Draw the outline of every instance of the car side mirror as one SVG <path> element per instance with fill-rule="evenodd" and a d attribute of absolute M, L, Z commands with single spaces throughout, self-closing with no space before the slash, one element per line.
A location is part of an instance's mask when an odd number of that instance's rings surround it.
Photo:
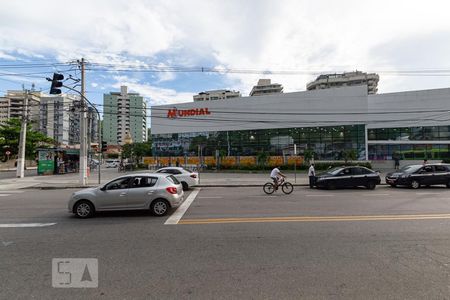
<path fill-rule="evenodd" d="M 106 185 L 102 186 L 100 189 L 101 191 L 105 191 L 106 189 Z"/>

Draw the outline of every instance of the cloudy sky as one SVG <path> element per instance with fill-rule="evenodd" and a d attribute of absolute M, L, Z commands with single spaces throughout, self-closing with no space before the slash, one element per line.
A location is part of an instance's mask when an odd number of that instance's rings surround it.
<path fill-rule="evenodd" d="M 380 73 L 379 93 L 387 92 L 446 87 L 450 87 L 450 5 L 448 1 L 342 1 L 258 0 L 199 1 L 151 0 L 41 1 L 24 0 L 18 1 L 0 0 L 0 95 L 9 89 L 20 89 L 23 83 L 28 89 L 34 82 L 37 88 L 48 92 L 49 84 L 43 79 L 56 70 L 75 76 L 80 75 L 72 66 L 61 64 L 84 57 L 93 65 L 88 66 L 87 79 L 88 96 L 96 103 L 102 103 L 102 93 L 119 90 L 120 85 L 128 85 L 130 89 L 145 96 L 150 105 L 192 101 L 192 95 L 205 90 L 226 88 L 240 91 L 246 96 L 259 78 L 270 78 L 275 82 L 283 84 L 285 92 L 305 90 L 305 85 L 320 73 L 359 70 Z M 180 72 L 188 69 L 201 70 L 201 67 L 219 70 L 244 70 L 244 72 Z M 429 74 L 421 74 L 416 71 L 434 70 Z M 293 75 L 281 74 L 289 70 Z M 412 73 L 400 74 L 404 70 Z"/>

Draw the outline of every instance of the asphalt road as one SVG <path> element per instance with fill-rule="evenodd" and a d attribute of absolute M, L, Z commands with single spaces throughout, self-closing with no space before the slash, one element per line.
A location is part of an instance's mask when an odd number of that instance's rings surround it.
<path fill-rule="evenodd" d="M 289 299 L 450 299 L 450 189 L 436 188 L 414 190 L 379 187 L 373 191 L 362 189 L 325 191 L 297 187 L 292 195 L 265 196 L 260 188 L 205 188 L 193 191 L 196 197 L 176 225 L 164 225 L 174 214 L 159 219 L 144 212 L 101 213 L 96 218 L 85 220 L 76 219 L 66 212 L 66 202 L 72 190 L 43 191 L 39 190 L 5 191 L 0 192 L 0 299 L 32 298 L 115 299 L 162 299 L 185 298 L 201 299 L 258 298 Z M 69 289 L 52 287 L 52 258 L 97 258 L 99 267 L 99 288 Z M 57 223 L 46 227 L 22 228 L 3 228 L 2 224 Z"/>

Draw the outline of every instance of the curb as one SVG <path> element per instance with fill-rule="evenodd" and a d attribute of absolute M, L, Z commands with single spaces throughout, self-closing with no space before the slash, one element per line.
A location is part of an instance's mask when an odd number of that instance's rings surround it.
<path fill-rule="evenodd" d="M 97 185 L 88 185 L 86 186 L 32 186 L 20 188 L 21 189 L 29 189 L 50 190 L 73 189 L 83 189 L 95 187 L 99 186 Z M 264 185 L 262 184 L 241 184 L 237 185 L 227 184 L 201 184 L 194 187 L 204 188 L 217 187 L 237 188 L 235 187 L 261 187 Z M 295 187 L 307 187 L 310 185 L 308 184 L 302 184 L 298 183 L 300 184 L 291 184 Z M 378 185 L 380 186 L 385 186 L 388 184 L 383 183 Z"/>
<path fill-rule="evenodd" d="M 47 190 L 51 190 L 70 189 L 83 189 L 88 188 L 97 187 L 97 185 L 89 185 L 85 186 L 31 186 L 20 188 L 21 189 L 34 189 Z"/>

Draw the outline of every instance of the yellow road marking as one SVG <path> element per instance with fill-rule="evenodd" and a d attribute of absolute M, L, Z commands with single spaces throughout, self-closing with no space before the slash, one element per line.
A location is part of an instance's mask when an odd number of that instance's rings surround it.
<path fill-rule="evenodd" d="M 407 220 L 419 220 L 442 219 L 450 219 L 450 214 L 418 214 L 414 215 L 377 215 L 369 216 L 371 215 L 359 216 L 307 216 L 285 217 L 268 217 L 246 218 L 228 218 L 206 219 L 188 219 L 180 220 L 177 224 L 208 224 L 231 223 L 258 223 L 281 222 L 332 222 L 355 221 L 384 221 Z"/>

